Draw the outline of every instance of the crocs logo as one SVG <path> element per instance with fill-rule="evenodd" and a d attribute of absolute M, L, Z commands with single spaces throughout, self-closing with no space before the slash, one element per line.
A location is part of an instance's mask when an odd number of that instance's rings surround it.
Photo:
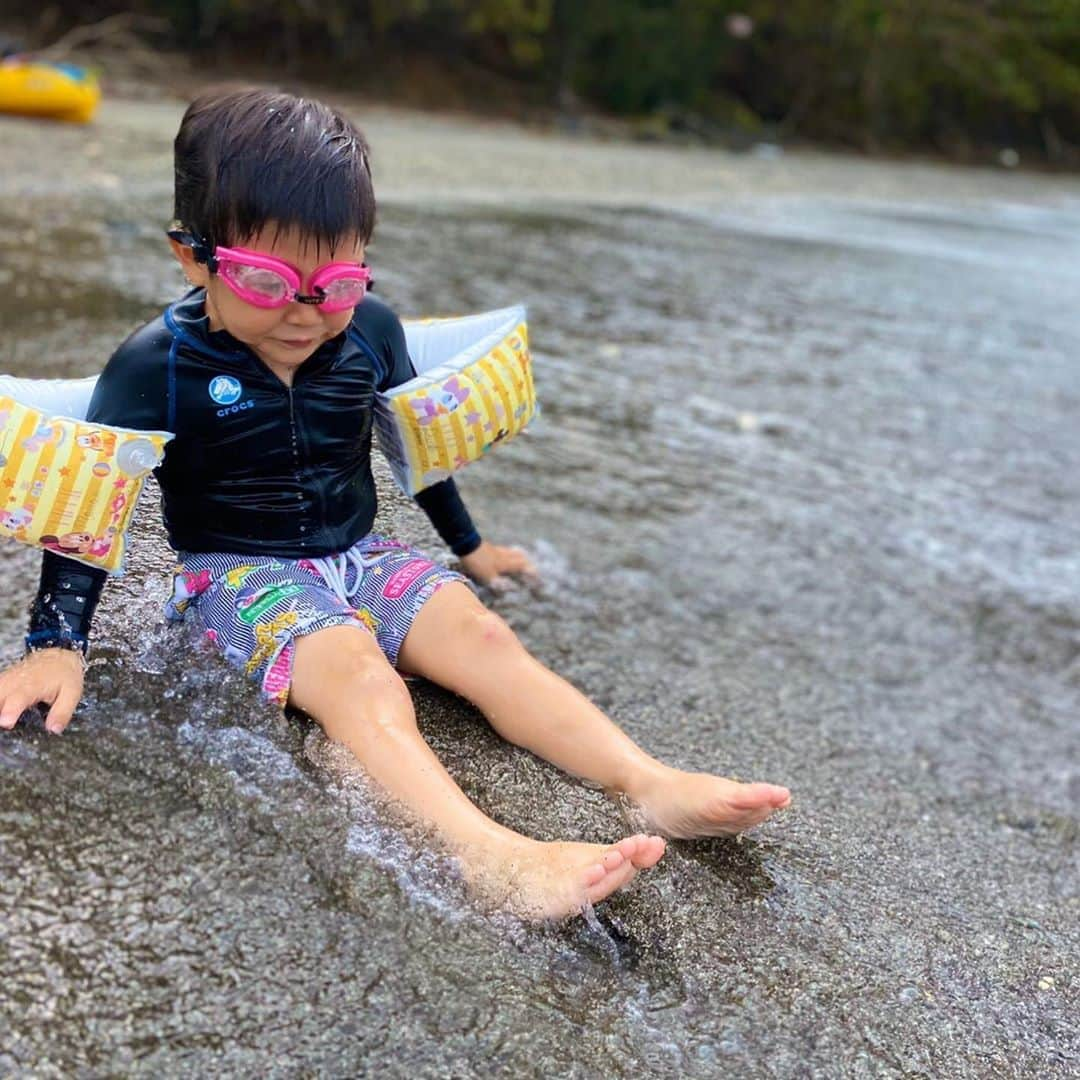
<path fill-rule="evenodd" d="M 231 405 L 239 399 L 243 391 L 241 383 L 234 376 L 220 375 L 211 380 L 209 384 L 209 395 L 214 402 L 220 405 Z"/>
<path fill-rule="evenodd" d="M 223 417 L 243 411 L 255 407 L 255 402 L 253 398 L 248 400 L 231 405 L 217 410 L 216 415 L 219 417 Z"/>

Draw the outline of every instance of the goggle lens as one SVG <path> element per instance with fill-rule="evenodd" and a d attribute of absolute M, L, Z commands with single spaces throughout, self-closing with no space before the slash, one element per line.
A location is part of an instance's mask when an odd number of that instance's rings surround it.
<path fill-rule="evenodd" d="M 363 278 L 348 276 L 334 278 L 320 285 L 320 290 L 324 298 L 322 306 L 327 312 L 333 312 L 358 305 L 365 295 L 367 288 L 367 281 Z"/>
<path fill-rule="evenodd" d="M 228 283 L 234 285 L 242 297 L 275 306 L 283 305 L 288 302 L 291 291 L 290 284 L 277 272 L 264 268 L 226 261 L 221 268 L 221 273 Z"/>

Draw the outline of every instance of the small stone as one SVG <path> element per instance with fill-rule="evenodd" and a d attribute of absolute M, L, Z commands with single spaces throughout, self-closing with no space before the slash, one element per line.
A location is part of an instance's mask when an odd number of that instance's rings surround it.
<path fill-rule="evenodd" d="M 1048 976 L 1044 976 L 1038 980 L 1038 988 L 1041 990 L 1049 990 L 1054 989 L 1056 984 L 1054 978 Z"/>

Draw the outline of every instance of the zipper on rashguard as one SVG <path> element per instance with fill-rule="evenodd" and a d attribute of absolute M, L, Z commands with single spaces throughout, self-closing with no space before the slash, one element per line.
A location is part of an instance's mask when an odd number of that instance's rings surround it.
<path fill-rule="evenodd" d="M 291 448 L 293 457 L 294 469 L 294 475 L 298 486 L 302 486 L 298 441 L 298 436 L 296 424 L 294 402 L 294 387 L 290 384 L 288 388 Z M 302 521 L 300 527 L 301 536 L 300 541 L 302 547 L 309 542 L 306 534 L 307 528 L 303 521 L 303 510 L 301 510 Z M 303 503 L 303 491 L 297 491 L 297 501 Z"/>

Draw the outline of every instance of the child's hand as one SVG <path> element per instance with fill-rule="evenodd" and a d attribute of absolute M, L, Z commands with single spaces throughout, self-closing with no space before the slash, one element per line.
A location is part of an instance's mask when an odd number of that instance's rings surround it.
<path fill-rule="evenodd" d="M 84 662 L 81 654 L 68 649 L 55 647 L 42 649 L 32 653 L 0 674 L 0 729 L 11 729 L 26 710 L 41 702 L 50 706 L 46 721 L 46 730 L 58 735 L 66 728 L 82 695 L 84 675 Z"/>
<path fill-rule="evenodd" d="M 498 591 L 509 586 L 508 576 L 538 579 L 536 567 L 525 552 L 519 548 L 496 545 L 483 540 L 480 546 L 470 554 L 458 558 L 466 574 L 475 581 Z"/>

